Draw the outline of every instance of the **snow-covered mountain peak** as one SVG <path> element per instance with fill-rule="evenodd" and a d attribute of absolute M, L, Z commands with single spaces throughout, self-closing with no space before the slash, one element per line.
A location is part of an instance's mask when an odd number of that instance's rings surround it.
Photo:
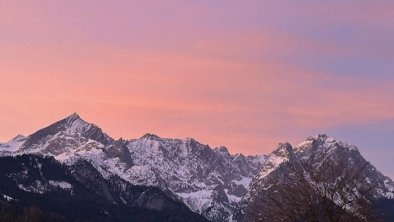
<path fill-rule="evenodd" d="M 332 161 L 337 162 L 340 160 L 348 160 L 348 164 L 355 164 L 359 161 L 365 161 L 356 147 L 336 140 L 335 139 L 324 134 L 320 134 L 314 137 L 308 137 L 305 141 L 294 147 L 288 143 L 280 143 L 276 149 L 270 154 L 266 156 L 261 168 L 254 182 L 254 186 L 258 186 L 258 184 L 265 184 L 264 181 L 268 180 L 267 176 L 278 169 L 281 164 L 286 162 L 290 162 L 298 164 L 301 162 L 305 163 L 307 167 L 317 169 L 321 167 L 322 162 L 327 161 Z M 264 187 L 266 188 L 271 185 Z"/>
<path fill-rule="evenodd" d="M 83 133 L 83 131 L 86 131 L 90 129 L 91 128 L 95 128 L 96 126 L 87 122 L 80 118 L 80 117 L 77 113 L 73 113 L 73 114 L 69 116 L 61 121 L 65 128 L 65 132 L 69 135 L 75 135 L 73 134 Z"/>
<path fill-rule="evenodd" d="M 57 155 L 62 154 L 66 152 L 70 154 L 77 150 L 79 151 L 85 149 L 91 149 L 91 147 L 101 147 L 110 144 L 113 140 L 98 127 L 81 119 L 79 115 L 75 113 L 73 114 L 42 129 L 41 129 L 27 137 L 20 139 L 24 142 L 19 144 L 19 146 L 13 151 L 19 153 L 32 153 L 30 152 Z"/>
<path fill-rule="evenodd" d="M 349 202 L 346 198 L 360 197 L 366 199 L 373 197 L 377 199 L 382 198 L 394 198 L 394 182 L 389 178 L 380 173 L 374 166 L 364 159 L 356 147 L 334 139 L 324 134 L 321 134 L 315 137 L 309 137 L 303 142 L 292 149 L 290 143 L 280 144 L 277 149 L 271 153 L 263 164 L 260 171 L 251 184 L 249 192 L 243 199 L 241 203 L 242 209 L 241 214 L 246 212 L 245 221 L 257 221 L 250 212 L 255 212 L 255 208 L 264 210 L 270 200 L 281 200 L 281 194 L 285 195 L 289 184 L 296 191 L 302 190 L 302 187 L 309 187 L 320 194 L 327 195 L 326 189 L 341 185 L 337 181 L 342 178 L 349 179 L 349 187 L 354 186 L 353 188 L 340 189 L 341 194 L 329 195 L 326 197 L 337 204 L 350 203 L 346 210 L 353 213 L 362 207 L 359 201 L 353 201 Z M 353 191 L 360 188 L 360 191 Z M 269 211 L 274 208 L 268 208 Z"/>
<path fill-rule="evenodd" d="M 319 134 L 318 136 L 314 137 L 308 137 L 305 141 L 294 147 L 294 151 L 304 158 L 309 158 L 310 155 L 314 154 L 314 155 L 319 153 L 323 155 L 339 152 L 354 152 L 359 153 L 356 155 L 360 155 L 358 148 L 356 146 L 352 145 L 339 141 L 335 140 L 334 138 L 330 137 L 325 134 Z"/>
<path fill-rule="evenodd" d="M 301 149 L 305 149 L 309 147 L 313 144 L 315 145 L 318 144 L 333 144 L 338 142 L 334 139 L 335 138 L 330 137 L 325 134 L 319 134 L 313 137 L 311 136 L 306 138 L 303 142 L 293 148 L 295 148 L 295 150 Z"/>
<path fill-rule="evenodd" d="M 82 119 L 77 113 L 74 113 L 69 116 L 55 123 L 48 127 L 55 128 L 59 131 L 63 131 L 66 135 L 74 136 L 75 135 L 79 135 L 88 136 L 88 134 L 96 133 L 99 134 L 104 134 L 101 129 L 97 126 Z M 107 139 L 110 137 L 105 134 L 105 137 L 109 137 Z"/>
<path fill-rule="evenodd" d="M 70 120 L 81 119 L 81 118 L 78 113 L 75 112 L 65 118 L 63 119 Z"/>

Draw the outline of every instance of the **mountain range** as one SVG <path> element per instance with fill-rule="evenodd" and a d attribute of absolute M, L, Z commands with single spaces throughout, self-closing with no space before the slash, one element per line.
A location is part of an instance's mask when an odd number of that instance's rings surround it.
<path fill-rule="evenodd" d="M 0 193 L 1 205 L 13 220 L 22 212 L 32 212 L 42 217 L 68 221 L 244 221 L 286 221 L 287 217 L 283 210 L 283 206 L 276 206 L 271 200 L 286 201 L 288 187 L 318 198 L 324 196 L 333 207 L 337 216 L 342 209 L 344 219 L 368 220 L 367 206 L 385 202 L 376 215 L 388 218 L 393 207 L 394 183 L 363 158 L 356 147 L 335 140 L 325 135 L 307 138 L 303 143 L 294 147 L 287 143 L 282 143 L 269 155 L 246 156 L 242 154 L 230 154 L 225 147 L 212 148 L 191 138 L 181 139 L 162 138 L 153 134 L 146 134 L 138 139 L 113 139 L 97 126 L 83 120 L 75 113 L 28 136 L 19 135 L 8 142 L 0 144 Z M 338 184 L 353 184 L 358 186 L 340 187 L 345 192 L 327 195 L 329 189 L 323 189 Z M 317 215 L 318 220 L 323 221 L 327 219 L 327 215 Z M 275 219 L 271 212 L 284 216 Z M 300 195 L 291 199 L 300 200 L 305 196 Z M 353 178 L 344 183 L 342 178 Z M 321 203 L 314 209 L 322 209 Z M 365 189 L 369 191 L 364 193 L 358 192 Z"/>

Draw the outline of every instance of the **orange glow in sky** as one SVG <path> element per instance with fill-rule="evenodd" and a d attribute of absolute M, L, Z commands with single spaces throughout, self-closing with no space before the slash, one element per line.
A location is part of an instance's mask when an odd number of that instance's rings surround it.
<path fill-rule="evenodd" d="M 39 1 L 0 1 L 0 141 L 5 142 L 20 133 L 27 135 L 74 112 L 87 121 L 97 124 L 112 137 L 129 139 L 139 137 L 148 132 L 164 137 L 180 138 L 191 137 L 211 146 L 226 145 L 232 153 L 258 154 L 270 152 L 278 142 L 287 141 L 296 143 L 311 135 L 334 132 L 340 127 L 394 119 L 394 57 L 392 20 L 394 21 L 393 3 L 361 2 L 354 8 L 351 2 L 341 4 L 335 1 L 306 4 L 302 1 L 295 4 L 291 1 L 281 4 L 277 1 L 142 1 Z"/>

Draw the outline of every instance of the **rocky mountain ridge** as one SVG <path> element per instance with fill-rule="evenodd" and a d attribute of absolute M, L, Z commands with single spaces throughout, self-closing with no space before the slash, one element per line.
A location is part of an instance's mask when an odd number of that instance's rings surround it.
<path fill-rule="evenodd" d="M 381 213 L 371 213 L 372 205 L 381 200 L 394 199 L 394 183 L 390 178 L 383 175 L 371 164 L 362 157 L 357 147 L 341 142 L 322 134 L 315 137 L 310 137 L 298 146 L 293 147 L 288 143 L 282 143 L 268 156 L 260 171 L 251 183 L 250 189 L 241 202 L 241 209 L 236 217 L 242 221 L 266 221 L 268 217 L 272 221 L 292 221 L 288 218 L 313 218 L 310 214 L 306 217 L 309 209 L 316 216 L 315 220 L 324 221 L 330 221 L 334 216 L 343 215 L 342 219 L 336 218 L 336 221 L 379 221 L 368 217 Z M 332 215 L 327 215 L 328 209 L 332 210 Z M 303 203 L 311 204 L 302 208 Z M 308 200 L 311 196 L 315 200 Z M 324 202 L 329 207 L 325 208 Z M 296 209 L 297 213 L 291 212 Z"/>
<path fill-rule="evenodd" d="M 250 181 L 257 173 L 266 156 L 245 156 L 241 154 L 231 155 L 225 147 L 212 149 L 207 145 L 202 144 L 191 138 L 181 139 L 174 139 L 162 138 L 153 134 L 147 134 L 138 139 L 126 140 L 114 140 L 106 134 L 98 127 L 81 119 L 78 114 L 74 113 L 68 117 L 38 131 L 27 137 L 19 136 L 0 146 L 1 155 L 39 154 L 53 156 L 56 160 L 71 166 L 82 160 L 88 161 L 106 178 L 116 175 L 134 185 L 153 186 L 172 193 L 186 204 L 193 211 L 200 214 L 213 221 L 227 221 L 238 207 L 238 203 L 248 190 Z"/>
<path fill-rule="evenodd" d="M 107 135 L 97 126 L 81 119 L 77 113 L 70 116 L 38 131 L 28 136 L 19 135 L 6 143 L 0 144 L 0 156 L 16 156 L 34 154 L 53 157 L 58 161 L 70 168 L 77 176 L 81 162 L 91 165 L 105 181 L 111 181 L 115 176 L 133 186 L 138 186 L 158 188 L 167 195 L 179 200 L 194 212 L 202 215 L 210 221 L 269 221 L 287 221 L 282 217 L 276 215 L 284 215 L 282 211 L 278 211 L 277 203 L 272 200 L 280 200 L 284 203 L 293 204 L 294 199 L 300 202 L 290 209 L 305 213 L 301 203 L 310 201 L 304 196 L 312 196 L 322 202 L 327 202 L 334 215 L 342 215 L 349 220 L 365 219 L 367 214 L 365 210 L 373 200 L 391 200 L 394 196 L 394 183 L 390 178 L 383 175 L 371 164 L 362 157 L 357 147 L 341 142 L 322 134 L 315 137 L 310 137 L 294 148 L 290 143 L 281 143 L 270 155 L 248 156 L 241 154 L 231 155 L 225 147 L 211 148 L 191 138 L 181 139 L 162 138 L 149 133 L 137 139 L 126 140 L 122 139 L 116 140 Z M 315 220 L 328 220 L 324 214 Z M 317 209 L 323 208 L 320 204 L 312 203 Z M 67 186 L 67 184 L 52 184 L 58 186 Z M 336 189 L 341 191 L 328 194 Z M 266 215 L 267 211 L 275 214 Z"/>

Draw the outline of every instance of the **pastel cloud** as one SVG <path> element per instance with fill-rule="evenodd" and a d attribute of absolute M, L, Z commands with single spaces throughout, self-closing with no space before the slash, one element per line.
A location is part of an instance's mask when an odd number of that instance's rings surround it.
<path fill-rule="evenodd" d="M 211 145 L 227 145 L 232 152 L 261 153 L 269 152 L 281 141 L 300 142 L 304 137 L 324 131 L 330 132 L 337 128 L 352 127 L 387 119 L 394 119 L 394 74 L 394 57 L 392 20 L 393 20 L 392 2 L 340 1 L 321 2 L 313 1 L 284 2 L 272 1 L 168 1 L 164 2 L 150 1 L 139 2 L 129 1 L 42 1 L 30 2 L 0 2 L 0 75 L 1 81 L 0 140 L 7 140 L 18 133 L 27 134 L 75 111 L 88 120 L 101 126 L 114 137 L 132 138 L 150 132 L 169 137 L 193 137 Z"/>

